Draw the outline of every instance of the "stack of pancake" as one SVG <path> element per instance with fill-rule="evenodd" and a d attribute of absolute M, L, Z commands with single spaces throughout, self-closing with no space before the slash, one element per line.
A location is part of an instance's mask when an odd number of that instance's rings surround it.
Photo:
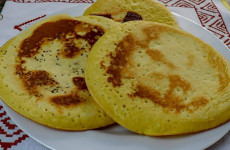
<path fill-rule="evenodd" d="M 84 16 L 72 17 L 64 14 L 49 17 L 33 25 L 17 36 L 8 41 L 0 50 L 0 97 L 7 105 L 20 114 L 32 120 L 49 127 L 64 130 L 78 131 L 98 128 L 109 125 L 115 122 L 136 133 L 154 136 L 171 135 L 197 132 L 212 128 L 230 120 L 230 67 L 229 62 L 212 47 L 192 35 L 181 30 L 170 11 L 164 5 L 152 0 L 98 0 L 85 11 Z"/>

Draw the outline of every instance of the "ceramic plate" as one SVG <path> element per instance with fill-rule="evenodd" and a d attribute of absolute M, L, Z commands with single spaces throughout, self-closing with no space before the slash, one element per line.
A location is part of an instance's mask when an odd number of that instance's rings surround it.
<path fill-rule="evenodd" d="M 48 128 L 25 118 L 12 110 L 3 103 L 4 108 L 13 121 L 27 134 L 32 138 L 49 148 L 59 150 L 68 150 L 72 149 L 85 150 L 93 150 L 91 149 L 102 150 L 141 150 L 166 150 L 170 149 L 177 150 L 191 150 L 204 149 L 208 147 L 213 144 L 226 134 L 230 129 L 230 122 L 224 124 L 216 128 L 206 131 L 195 134 L 192 134 L 180 136 L 156 137 L 152 137 L 144 136 L 133 133 L 118 125 L 114 125 L 106 128 L 101 129 L 78 132 L 61 131 Z M 230 62 L 230 53 L 228 48 L 216 37 L 211 33 L 199 25 L 181 16 L 174 14 L 179 24 L 182 29 L 189 32 L 203 40 L 211 45 L 222 53 Z M 60 14 L 64 13 L 69 14 L 72 16 L 78 16 L 82 15 L 84 11 L 90 4 L 80 4 L 76 6 L 78 7 L 71 8 L 54 14 Z"/>

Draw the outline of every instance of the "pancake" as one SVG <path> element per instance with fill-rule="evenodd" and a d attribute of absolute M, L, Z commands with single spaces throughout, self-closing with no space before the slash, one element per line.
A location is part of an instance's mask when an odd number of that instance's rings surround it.
<path fill-rule="evenodd" d="M 115 123 L 94 101 L 87 89 L 84 77 L 84 70 L 86 63 L 88 53 L 96 41 L 111 27 L 116 23 L 109 19 L 97 16 L 79 17 L 74 18 L 67 15 L 57 15 L 45 19 L 35 24 L 13 39 L 5 44 L 1 49 L 0 62 L 0 97 L 7 105 L 17 112 L 26 117 L 39 123 L 53 128 L 67 130 L 84 130 L 102 127 Z"/>
<path fill-rule="evenodd" d="M 172 135 L 198 132 L 215 127 L 230 120 L 230 90 L 229 63 L 225 58 L 209 45 L 192 35 L 186 32 L 167 25 L 145 21 L 132 21 L 121 25 L 109 31 L 101 38 L 97 42 L 94 46 L 89 55 L 85 72 L 86 83 L 89 90 L 94 99 L 106 112 L 115 121 L 126 128 L 140 134 L 155 136 Z"/>
<path fill-rule="evenodd" d="M 178 27 L 178 25 L 174 17 L 168 9 L 167 7 L 166 7 L 162 4 L 153 0 L 98 0 L 88 8 L 84 13 L 84 15 L 92 15 L 103 16 L 107 18 L 113 19 L 114 21 L 121 22 L 125 22 L 135 20 L 141 20 L 157 22 L 166 24 Z"/>

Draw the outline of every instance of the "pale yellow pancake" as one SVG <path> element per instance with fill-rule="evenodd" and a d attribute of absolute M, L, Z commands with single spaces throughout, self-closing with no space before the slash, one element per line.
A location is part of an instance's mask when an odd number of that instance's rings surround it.
<path fill-rule="evenodd" d="M 113 19 L 114 21 L 121 22 L 125 22 L 135 20 L 141 20 L 157 22 L 166 24 L 178 27 L 178 25 L 174 17 L 168 9 L 167 7 L 166 7 L 162 4 L 154 0 L 98 0 L 88 8 L 84 13 L 84 15 L 90 15 L 103 16 L 107 18 Z"/>
<path fill-rule="evenodd" d="M 26 117 L 39 123 L 53 128 L 67 130 L 84 130 L 102 127 L 115 123 L 94 101 L 87 89 L 84 77 L 84 70 L 88 54 L 95 42 L 110 28 L 116 23 L 109 19 L 95 16 L 83 17 L 78 17 L 74 18 L 67 15 L 56 15 L 45 19 L 35 24 L 7 43 L 1 49 L 0 58 L 0 97 L 7 105 L 17 112 Z"/>
<path fill-rule="evenodd" d="M 216 127 L 230 119 L 230 70 L 230 66 L 228 61 L 213 48 L 199 39 L 190 34 L 167 25 L 144 21 L 134 21 L 117 26 L 105 34 L 94 46 L 89 55 L 85 72 L 86 83 L 90 92 L 98 104 L 118 123 L 130 130 L 142 134 L 156 136 L 192 133 Z"/>

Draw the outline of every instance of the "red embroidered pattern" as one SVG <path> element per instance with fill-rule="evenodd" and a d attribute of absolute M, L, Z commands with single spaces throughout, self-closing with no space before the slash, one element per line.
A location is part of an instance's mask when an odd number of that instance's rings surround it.
<path fill-rule="evenodd" d="M 226 28 L 225 24 L 222 19 L 223 18 L 218 18 L 220 19 L 216 20 L 211 24 L 208 26 L 211 28 L 221 32 L 221 33 L 228 34 L 229 34 Z"/>
<path fill-rule="evenodd" d="M 15 29 L 20 30 L 18 31 L 22 31 L 22 29 L 20 27 L 22 26 L 30 23 L 40 19 L 46 16 L 47 15 L 42 15 L 44 16 L 38 17 L 36 18 L 25 22 L 19 25 L 15 25 L 14 28 Z"/>
<path fill-rule="evenodd" d="M 224 41 L 224 43 L 228 46 L 226 47 L 230 47 L 230 38 Z"/>
<path fill-rule="evenodd" d="M 188 2 L 183 0 L 181 0 L 177 1 L 177 2 L 172 4 L 173 7 L 182 7 L 188 8 L 192 8 L 196 7 L 192 4 Z"/>
<path fill-rule="evenodd" d="M 71 3 L 93 3 L 93 0 L 8 0 L 6 1 L 11 1 L 19 3 L 37 3 L 52 2 L 56 2 Z"/>
<path fill-rule="evenodd" d="M 213 2 L 211 2 L 202 7 L 200 9 L 214 13 L 218 13 L 218 9 L 217 8 Z"/>
<path fill-rule="evenodd" d="M 201 11 L 197 11 L 198 16 L 200 20 L 203 24 L 206 24 L 207 23 L 215 17 L 214 15 L 208 14 Z"/>
<path fill-rule="evenodd" d="M 190 8 L 194 8 L 194 9 L 197 14 L 202 26 L 209 30 L 210 31 L 219 38 L 226 44 L 229 49 L 230 47 L 230 35 L 228 29 L 227 29 L 224 21 L 221 14 L 215 5 L 212 0 L 158 0 L 167 6 L 170 7 L 175 7 Z"/>
<path fill-rule="evenodd" d="M 1 137 L 0 142 L 0 149 L 3 148 L 1 149 L 7 150 L 7 149 L 12 147 L 14 145 L 18 145 L 16 144 L 21 143 L 21 141 L 26 139 L 28 136 L 21 131 L 10 119 L 7 115 L 5 111 L 4 111 L 2 106 L 0 104 L 0 135 L 6 137 L 2 139 Z"/>
<path fill-rule="evenodd" d="M 197 5 L 199 5 L 203 3 L 204 2 L 206 1 L 204 0 L 188 0 L 191 2 Z"/>

